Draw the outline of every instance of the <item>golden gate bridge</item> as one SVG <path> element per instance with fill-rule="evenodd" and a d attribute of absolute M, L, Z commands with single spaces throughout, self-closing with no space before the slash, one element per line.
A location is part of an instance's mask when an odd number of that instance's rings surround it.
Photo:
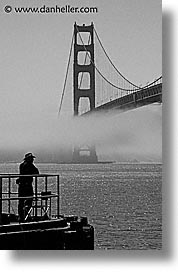
<path fill-rule="evenodd" d="M 125 111 L 157 102 L 162 103 L 162 76 L 157 77 L 154 81 L 143 86 L 135 84 L 123 75 L 114 64 L 107 53 L 95 28 L 93 23 L 87 26 L 84 24 L 78 26 L 75 22 L 68 60 L 67 68 L 64 83 L 59 109 L 59 113 L 60 115 L 65 95 L 68 91 L 72 89 L 73 99 L 72 103 L 73 107 L 73 112 L 74 116 L 84 116 L 101 112 L 108 112 L 112 110 L 121 111 Z M 73 157 L 73 162 L 77 163 L 80 162 L 98 162 L 95 147 L 94 145 L 91 145 L 86 148 L 88 149 L 77 146 L 74 148 Z M 83 158 L 80 154 L 83 151 L 89 151 L 89 158 Z M 71 82 L 71 87 L 67 89 L 68 82 Z M 72 67 L 72 74 L 69 78 L 69 76 Z"/>

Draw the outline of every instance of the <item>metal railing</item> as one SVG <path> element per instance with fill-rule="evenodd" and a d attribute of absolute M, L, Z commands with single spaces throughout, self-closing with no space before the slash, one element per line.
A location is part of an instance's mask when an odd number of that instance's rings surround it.
<path fill-rule="evenodd" d="M 9 174 L 0 174 L 0 224 L 1 222 L 1 216 L 3 212 L 10 214 L 17 214 L 17 204 L 20 198 L 25 200 L 32 199 L 33 203 L 34 216 L 37 217 L 42 215 L 42 209 L 38 210 L 39 206 L 38 202 L 42 203 L 42 199 L 44 201 L 46 210 L 48 207 L 51 215 L 51 200 L 53 199 L 53 215 L 59 217 L 60 213 L 60 189 L 59 174 L 45 174 L 31 175 Z M 33 196 L 20 196 L 19 198 L 18 191 L 18 185 L 15 180 L 22 178 L 22 176 L 24 181 L 24 179 L 26 176 L 27 178 L 32 177 L 33 179 L 33 185 L 34 185 L 33 189 L 34 193 Z M 13 202 L 17 203 L 14 211 Z M 47 207 L 47 203 L 48 199 L 50 201 L 50 205 Z M 50 187 L 53 190 L 49 190 Z"/>

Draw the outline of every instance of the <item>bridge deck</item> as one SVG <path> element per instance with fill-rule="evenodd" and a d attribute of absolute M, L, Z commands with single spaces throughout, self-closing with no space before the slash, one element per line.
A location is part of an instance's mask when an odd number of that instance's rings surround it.
<path fill-rule="evenodd" d="M 157 102 L 162 102 L 162 82 L 158 84 L 145 89 L 140 90 L 116 99 L 106 103 L 102 105 L 95 108 L 94 110 L 86 112 L 87 113 L 81 114 L 84 115 L 91 114 L 91 113 L 104 111 L 117 110 L 128 111 L 126 110 L 132 109 Z"/>

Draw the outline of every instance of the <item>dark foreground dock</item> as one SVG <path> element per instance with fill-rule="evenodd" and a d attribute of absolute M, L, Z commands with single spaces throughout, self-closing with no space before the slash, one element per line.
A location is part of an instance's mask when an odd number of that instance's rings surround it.
<path fill-rule="evenodd" d="M 77 217 L 65 217 L 57 219 L 42 221 L 30 222 L 18 224 L 19 223 L 12 223 L 5 225 L 0 225 L 0 249 L 3 250 L 94 250 L 94 230 L 92 226 L 87 223 L 87 219 L 81 218 L 79 221 Z"/>

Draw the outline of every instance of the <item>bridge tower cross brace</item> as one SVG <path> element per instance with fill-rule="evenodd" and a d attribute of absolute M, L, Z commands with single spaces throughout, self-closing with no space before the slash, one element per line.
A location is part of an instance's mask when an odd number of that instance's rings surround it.
<path fill-rule="evenodd" d="M 86 26 L 84 25 L 80 26 L 75 23 L 74 26 L 74 53 L 73 76 L 73 96 L 74 96 L 73 100 L 74 116 L 78 116 L 79 114 L 79 104 L 80 98 L 85 97 L 89 98 L 90 110 L 91 110 L 95 108 L 95 78 L 94 55 L 94 42 L 93 23 L 90 24 L 92 25 Z M 87 150 L 84 150 L 89 152 L 89 156 L 85 159 L 80 155 L 81 151 L 85 151 L 78 146 L 74 146 L 73 157 L 73 162 L 85 162 L 94 163 L 98 162 L 98 159 L 96 153 L 95 147 L 94 145 L 90 145 Z M 90 83 L 89 84 L 89 88 L 85 89 L 79 87 L 79 73 L 89 73 L 89 79 Z M 90 64 L 79 64 L 78 59 L 79 61 L 79 52 L 84 52 L 89 55 L 90 55 Z M 86 33 L 85 32 L 89 33 L 90 37 L 90 42 L 89 44 L 85 44 L 83 45 L 84 42 L 78 45 L 78 41 L 81 36 L 82 38 L 82 33 Z"/>

